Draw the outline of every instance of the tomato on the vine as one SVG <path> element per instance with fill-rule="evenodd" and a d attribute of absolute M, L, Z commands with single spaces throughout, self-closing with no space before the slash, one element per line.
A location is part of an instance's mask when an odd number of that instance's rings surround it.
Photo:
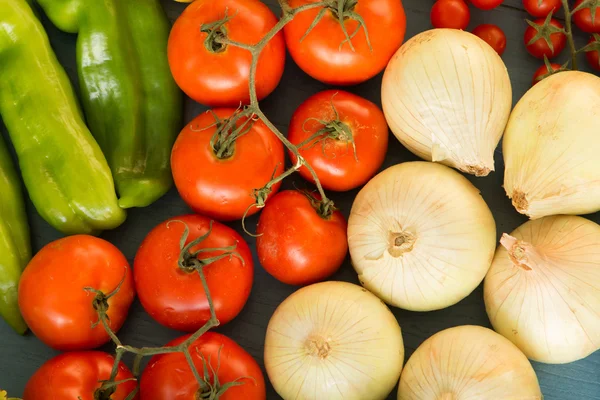
<path fill-rule="evenodd" d="M 546 24 L 544 19 L 539 19 L 533 22 L 538 27 L 528 26 L 525 32 L 524 40 L 527 50 L 531 55 L 537 58 L 543 59 L 545 55 L 549 60 L 562 52 L 566 45 L 567 40 L 566 35 L 562 32 L 563 26 L 559 21 L 552 19 Z M 543 32 L 547 33 L 552 44 L 552 49 L 549 45 L 545 38 L 541 36 Z"/>
<path fill-rule="evenodd" d="M 483 10 L 490 10 L 495 8 L 502 4 L 504 0 L 470 0 L 471 3 L 476 7 Z"/>
<path fill-rule="evenodd" d="M 431 23 L 434 28 L 439 28 L 466 29 L 470 21 L 470 11 L 468 5 L 462 0 L 437 0 L 431 10 Z"/>
<path fill-rule="evenodd" d="M 551 67 L 550 71 L 546 65 L 544 65 L 537 69 L 534 75 L 532 83 L 532 86 L 536 84 L 543 79 L 551 74 L 552 72 L 560 70 L 563 67 L 559 64 L 555 63 L 551 63 L 550 66 Z"/>
<path fill-rule="evenodd" d="M 560 9 L 562 5 L 561 0 L 524 0 L 524 6 L 526 11 L 531 15 L 537 18 L 543 18 L 552 12 L 554 14 Z"/>
<path fill-rule="evenodd" d="M 596 40 L 595 36 L 591 36 L 588 42 L 588 46 L 589 45 L 593 43 L 596 43 L 597 47 L 597 50 L 594 49 L 586 50 L 586 58 L 589 64 L 592 68 L 596 70 L 600 70 L 600 40 Z"/>
<path fill-rule="evenodd" d="M 112 244 L 102 239 L 87 235 L 76 235 L 59 239 L 44 246 L 31 260 L 21 276 L 18 292 L 19 306 L 25 320 L 33 333 L 45 344 L 55 349 L 64 351 L 93 349 L 109 341 L 109 336 L 100 322 L 93 328 L 92 324 L 98 322 L 98 316 L 95 307 L 108 305 L 108 323 L 113 331 L 118 331 L 124 323 L 134 296 L 134 285 L 131 269 L 125 256 Z M 103 296 L 86 289 L 90 288 L 102 292 Z"/>
<path fill-rule="evenodd" d="M 483 24 L 478 26 L 474 29 L 472 33 L 479 37 L 487 43 L 501 56 L 505 52 L 507 40 L 504 31 L 496 25 L 492 24 Z"/>
<path fill-rule="evenodd" d="M 269 201 L 261 213 L 257 228 L 257 251 L 259 261 L 266 271 L 281 282 L 292 285 L 306 285 L 326 279 L 339 269 L 345 258 L 348 250 L 347 235 L 347 222 L 342 214 L 337 210 L 326 216 L 321 215 L 318 195 L 292 190 L 280 192 Z"/>
<path fill-rule="evenodd" d="M 187 6 L 175 22 L 170 33 L 168 44 L 168 59 L 172 74 L 177 84 L 189 97 L 202 104 L 214 107 L 221 106 L 233 106 L 249 102 L 249 77 L 252 55 L 248 50 L 228 44 L 224 44 L 218 40 L 224 37 L 230 40 L 248 45 L 255 45 L 277 24 L 277 18 L 261 0 L 197 0 Z M 256 92 L 259 100 L 269 95 L 279 83 L 283 73 L 285 60 L 285 44 L 282 33 L 278 33 L 267 44 L 259 57 L 256 73 Z M 208 24 L 216 25 L 209 29 Z"/>
<path fill-rule="evenodd" d="M 110 378 L 112 368 L 115 360 L 113 356 L 99 351 L 84 351 L 80 352 L 69 352 L 61 354 L 44 363 L 30 378 L 25 387 L 23 400 L 94 400 L 99 399 L 124 400 L 136 389 L 136 383 L 131 372 L 123 362 L 119 363 L 115 382 L 131 379 L 117 385 L 114 393 L 100 393 L 101 382 Z M 133 399 L 139 399 L 138 394 Z"/>
<path fill-rule="evenodd" d="M 288 139 L 296 146 L 302 145 L 298 151 L 315 171 L 323 187 L 329 190 L 344 191 L 353 189 L 367 182 L 381 166 L 384 160 L 388 144 L 388 127 L 383 113 L 377 105 L 363 98 L 348 92 L 339 90 L 326 90 L 313 95 L 298 107 L 290 121 Z M 314 182 L 312 176 L 305 166 L 298 171 L 307 180 Z M 296 157 L 290 152 L 291 161 L 296 163 Z"/>
<path fill-rule="evenodd" d="M 171 163 L 175 185 L 182 198 L 195 212 L 219 220 L 228 221 L 241 219 L 248 209 L 247 215 L 255 214 L 259 209 L 250 206 L 255 202 L 253 191 L 264 187 L 273 177 L 282 174 L 284 166 L 284 153 L 283 144 L 267 126 L 260 120 L 244 117 L 238 119 L 233 130 L 226 127 L 226 119 L 235 118 L 236 110 L 225 108 L 206 111 L 187 124 L 178 137 L 172 150 Z M 280 182 L 272 186 L 272 194 L 280 188 Z M 228 141 L 232 135 L 240 136 L 232 142 Z M 219 129 L 221 133 L 215 139 L 215 132 Z"/>
<path fill-rule="evenodd" d="M 216 392 L 228 385 L 227 389 L 220 395 L 219 400 L 266 400 L 266 388 L 263 374 L 257 362 L 241 347 L 235 342 L 226 336 L 213 332 L 207 332 L 189 346 L 189 352 L 196 368 L 202 378 L 207 374 L 209 390 L 202 392 L 183 353 L 172 353 L 153 356 L 142 374 L 140 384 L 140 397 L 145 400 L 167 400 L 212 399 L 210 389 Z M 171 342 L 166 346 L 176 346 L 184 342 L 191 335 L 186 335 Z M 219 384 L 215 386 L 214 372 L 216 372 Z M 207 372 L 204 368 L 204 361 L 209 366 Z"/>
<path fill-rule="evenodd" d="M 576 25 L 583 31 L 587 33 L 600 33 L 600 6 L 596 6 L 594 19 L 592 21 L 592 15 L 591 10 L 588 6 L 578 11 L 573 14 L 573 20 Z M 577 0 L 573 7 L 574 11 L 584 0 Z"/>
<path fill-rule="evenodd" d="M 200 277 L 195 269 L 191 268 L 195 263 L 203 265 L 202 270 L 205 276 L 215 309 L 216 315 L 222 325 L 230 321 L 243 309 L 250 294 L 253 282 L 253 264 L 251 252 L 246 242 L 236 231 L 218 222 L 212 222 L 209 218 L 198 215 L 184 215 L 169 219 L 155 227 L 146 237 L 137 252 L 134 263 L 134 277 L 138 296 L 143 307 L 156 321 L 170 328 L 185 331 L 195 331 L 202 327 L 210 318 L 210 309 Z M 179 242 L 187 235 L 184 245 L 203 239 L 183 253 Z M 219 259 L 205 266 L 202 261 L 215 257 Z M 201 252 L 194 258 L 194 253 L 202 249 L 214 250 L 209 252 Z M 184 269 L 177 265 L 181 253 Z"/>
<path fill-rule="evenodd" d="M 380 73 L 403 42 L 406 28 L 406 18 L 401 0 L 379 0 L 361 1 L 343 0 L 343 16 L 338 16 L 337 1 L 332 5 L 310 9 L 297 14 L 283 29 L 288 50 L 295 62 L 305 73 L 322 82 L 334 85 L 353 85 L 367 80 Z M 289 7 L 295 8 L 312 3 L 316 0 L 288 0 Z M 312 23 L 318 19 L 314 27 Z M 342 22 L 346 32 L 342 28 Z"/>

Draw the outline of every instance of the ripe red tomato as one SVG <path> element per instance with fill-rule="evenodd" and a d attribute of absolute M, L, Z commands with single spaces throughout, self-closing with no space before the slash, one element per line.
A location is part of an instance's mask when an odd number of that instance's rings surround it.
<path fill-rule="evenodd" d="M 194 364 L 201 377 L 206 372 L 209 376 L 209 383 L 214 383 L 213 371 L 217 371 L 217 376 L 221 386 L 227 383 L 237 381 L 243 384 L 228 389 L 218 399 L 223 400 L 266 400 L 266 393 L 264 377 L 260 368 L 256 361 L 241 347 L 237 343 L 225 336 L 214 332 L 207 332 L 188 347 Z M 190 369 L 183 353 L 172 353 L 153 356 L 141 376 L 140 395 L 143 400 L 181 400 L 210 398 L 207 393 L 205 397 L 199 395 L 199 386 Z M 176 346 L 185 341 L 191 335 L 186 335 L 171 342 L 166 346 Z M 211 367 L 208 371 L 204 371 L 202 356 Z"/>
<path fill-rule="evenodd" d="M 305 285 L 317 282 L 325 279 L 337 271 L 345 259 L 348 249 L 346 228 L 347 223 L 343 215 L 337 210 L 327 218 L 320 216 L 310 200 L 309 195 L 293 190 L 281 191 L 269 201 L 261 213 L 257 228 L 257 250 L 259 262 L 265 270 L 281 282 L 292 285 Z"/>
<path fill-rule="evenodd" d="M 562 6 L 561 0 L 524 0 L 524 6 L 526 11 L 531 15 L 538 18 L 545 18 L 551 11 L 554 15 Z"/>
<path fill-rule="evenodd" d="M 505 52 L 507 42 L 506 37 L 502 29 L 495 25 L 491 24 L 483 24 L 478 26 L 473 30 L 473 34 L 479 37 L 487 43 L 501 56 Z"/>
<path fill-rule="evenodd" d="M 326 126 L 319 121 L 330 123 L 337 120 L 337 124 L 350 130 L 356 151 L 347 137 L 319 139 L 312 140 L 300 149 L 300 153 L 308 162 L 316 172 L 323 187 L 329 190 L 344 191 L 353 189 L 367 182 L 381 166 L 384 160 L 388 144 L 388 127 L 383 112 L 373 103 L 349 92 L 337 90 L 326 90 L 311 96 L 294 112 L 289 128 L 288 139 L 295 145 L 301 144 Z M 312 176 L 305 166 L 298 171 L 304 178 L 314 183 Z M 296 157 L 290 152 L 291 161 L 296 163 Z M 331 130 L 336 128 L 330 125 Z"/>
<path fill-rule="evenodd" d="M 369 43 L 364 31 L 357 20 L 350 17 L 343 19 L 345 28 L 349 35 L 357 32 L 351 41 L 351 46 L 347 41 L 337 15 L 337 7 L 329 6 L 317 24 L 311 29 L 311 25 L 323 8 L 319 7 L 299 13 L 284 28 L 285 39 L 290 53 L 295 62 L 305 73 L 322 82 L 333 85 L 353 85 L 367 80 L 380 73 L 403 42 L 406 28 L 406 18 L 401 0 L 371 0 L 369 1 L 359 1 L 349 10 L 361 16 L 368 33 Z M 315 2 L 317 0 L 288 0 L 290 7 L 294 8 Z"/>
<path fill-rule="evenodd" d="M 530 45 L 528 44 L 538 33 L 535 28 L 528 26 L 525 32 L 524 41 L 528 52 L 536 58 L 543 59 L 544 55 L 550 59 L 560 54 L 566 46 L 566 35 L 561 32 L 552 33 L 550 36 L 550 40 L 554 46 L 552 51 L 545 39 L 541 38 L 537 40 Z M 563 25 L 555 19 L 551 19 L 550 25 L 562 29 Z M 544 19 L 539 19 L 533 22 L 541 27 L 544 23 Z"/>
<path fill-rule="evenodd" d="M 478 8 L 484 10 L 489 10 L 493 9 L 497 7 L 504 2 L 502 1 L 504 0 L 470 0 L 473 5 Z"/>
<path fill-rule="evenodd" d="M 196 0 L 187 7 L 174 23 L 168 42 L 168 58 L 171 71 L 176 82 L 187 95 L 199 103 L 210 106 L 237 106 L 241 102 L 246 103 L 250 101 L 248 84 L 251 60 L 251 52 L 231 45 L 207 44 L 208 32 L 201 30 L 203 24 L 213 23 L 222 19 L 227 15 L 230 19 L 223 24 L 223 28 L 217 36 L 225 35 L 228 39 L 252 46 L 260 41 L 277 23 L 277 19 L 267 6 L 259 0 Z M 276 88 L 283 74 L 285 58 L 285 44 L 282 33 L 278 33 L 266 46 L 260 56 L 256 73 L 256 89 L 259 100 L 267 96 Z"/>
<path fill-rule="evenodd" d="M 158 322 L 173 329 L 188 331 L 196 331 L 210 319 L 210 310 L 200 277 L 196 271 L 186 272 L 177 265 L 180 254 L 180 241 L 187 225 L 189 232 L 185 245 L 208 233 L 211 221 L 208 217 L 197 215 L 183 215 L 168 220 L 155 227 L 143 241 L 136 255 L 134 265 L 134 277 L 138 296 L 144 309 Z M 224 258 L 207 265 L 203 269 L 213 301 L 217 317 L 222 324 L 229 322 L 242 310 L 249 296 L 253 282 L 253 264 L 251 252 L 246 242 L 236 231 L 218 222 L 213 222 L 212 229 L 207 238 L 188 251 L 194 252 L 200 249 L 235 246 L 235 251 L 241 258 L 236 256 Z M 225 251 L 213 251 L 200 254 L 200 260 L 223 255 Z"/>
<path fill-rule="evenodd" d="M 69 352 L 61 354 L 44 363 L 31 377 L 27 383 L 24 391 L 23 400 L 73 400 L 77 399 L 86 400 L 104 399 L 109 397 L 96 397 L 96 391 L 102 386 L 100 381 L 109 379 L 114 362 L 114 356 L 98 351 L 85 351 L 83 352 Z M 110 400 L 124 400 L 136 387 L 136 382 L 132 380 L 118 384 L 115 392 L 110 396 Z M 134 377 L 125 364 L 120 362 L 115 382 Z M 138 394 L 133 399 L 139 399 Z"/>
<path fill-rule="evenodd" d="M 546 65 L 543 65 L 535 72 L 532 83 L 532 86 L 536 84 L 540 81 L 545 78 L 549 71 Z M 553 72 L 554 71 L 558 70 L 563 67 L 559 64 L 555 63 L 550 63 Z"/>
<path fill-rule="evenodd" d="M 116 332 L 123 325 L 134 297 L 134 287 L 131 269 L 126 258 L 116 247 L 103 239 L 86 235 L 76 235 L 57 240 L 46 245 L 32 259 L 21 276 L 18 293 L 19 306 L 25 320 L 33 333 L 45 344 L 55 349 L 64 351 L 93 349 L 109 341 L 109 337 L 102 325 L 98 324 L 94 329 L 91 324 L 99 320 L 93 305 L 93 301 L 96 295 L 83 289 L 89 287 L 99 290 L 108 296 L 122 282 L 119 291 L 107 300 L 109 322 L 112 330 Z"/>
<path fill-rule="evenodd" d="M 586 52 L 586 58 L 589 64 L 592 68 L 596 70 L 600 70 L 600 55 L 598 50 L 592 50 Z M 588 44 L 595 42 L 595 38 L 593 36 L 589 39 Z"/>
<path fill-rule="evenodd" d="M 596 8 L 595 18 L 592 20 L 591 10 L 588 6 L 576 12 L 573 16 L 573 20 L 578 27 L 583 31 L 589 33 L 600 33 L 600 7 Z M 584 0 L 577 0 L 573 6 L 573 10 L 579 6 Z"/>
<path fill-rule="evenodd" d="M 218 220 L 230 221 L 241 219 L 248 207 L 254 203 L 253 190 L 261 188 L 270 181 L 273 175 L 282 174 L 284 166 L 284 151 L 282 143 L 262 121 L 255 121 L 249 131 L 235 141 L 231 156 L 223 159 L 218 158 L 211 144 L 211 140 L 216 130 L 214 113 L 221 120 L 232 117 L 235 109 L 216 109 L 211 112 L 207 111 L 199 115 L 182 130 L 172 149 L 171 164 L 175 184 L 183 200 L 196 212 Z M 258 212 L 257 208 L 253 207 L 249 209 L 248 216 Z M 242 118 L 236 125 L 241 127 L 248 121 Z M 279 183 L 272 187 L 272 194 L 281 187 Z"/>
<path fill-rule="evenodd" d="M 468 5 L 462 0 L 437 0 L 431 10 L 431 23 L 434 28 L 439 28 L 466 29 L 470 20 L 470 11 Z"/>

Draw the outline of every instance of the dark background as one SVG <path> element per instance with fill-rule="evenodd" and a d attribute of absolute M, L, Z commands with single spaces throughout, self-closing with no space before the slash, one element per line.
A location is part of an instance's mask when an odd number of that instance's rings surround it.
<path fill-rule="evenodd" d="M 235 320 L 217 330 L 237 341 L 263 366 L 263 343 L 268 321 L 278 304 L 297 289 L 283 284 L 266 274 L 256 260 L 255 283 L 247 306 Z M 510 73 L 515 104 L 530 86 L 534 71 L 543 63 L 527 54 L 523 42 L 523 35 L 527 25 L 524 19 L 528 17 L 522 6 L 522 0 L 505 0 L 503 5 L 494 10 L 486 12 L 472 8 L 470 30 L 482 22 L 498 24 L 507 34 L 508 46 L 503 58 Z M 402 327 L 407 359 L 424 340 L 438 331 L 458 325 L 473 324 L 490 327 L 484 308 L 481 286 L 474 293 L 455 306 L 437 312 L 417 313 L 396 309 L 392 309 Z M 9 396 L 21 396 L 27 380 L 44 362 L 59 353 L 48 348 L 29 333 L 24 337 L 17 336 L 4 322 L 0 320 L 0 388 L 8 391 Z M 581 400 L 600 399 L 600 351 L 583 360 L 566 365 L 548 365 L 533 363 L 546 400 Z M 130 211 L 127 221 L 116 230 L 104 233 L 102 237 L 117 245 L 132 263 L 138 247 L 145 236 L 154 226 L 171 217 L 191 212 L 173 188 L 164 198 L 149 207 Z M 288 56 L 284 77 L 275 92 L 262 102 L 262 108 L 284 134 L 294 110 L 311 95 L 327 88 L 302 72 Z M 496 156 L 496 172 L 485 178 L 468 177 L 481 191 L 496 219 L 498 234 L 511 231 L 525 221 L 512 207 L 502 188 L 503 176 L 503 164 L 499 146 Z M 128 319 L 119 334 L 124 343 L 139 346 L 161 346 L 182 334 L 154 323 L 137 302 L 133 305 Z M 58 57 L 76 86 L 75 36 L 60 32 L 44 18 L 44 23 Z M 407 18 L 407 38 L 430 28 L 429 12 L 434 0 L 403 0 Z M 39 217 L 32 205 L 28 204 L 34 251 L 38 249 L 61 236 Z M 392 136 L 384 168 L 402 162 L 417 159 Z M 380 105 L 381 74 L 369 82 L 347 89 Z M 347 217 L 357 190 L 342 194 L 330 194 Z M 358 283 L 356 275 L 348 260 L 332 279 Z M 170 0 L 161 0 L 172 22 L 186 6 Z M 185 122 L 188 122 L 205 108 L 188 99 L 185 106 Z M 279 399 L 271 386 L 265 373 L 269 399 Z M 275 0 L 264 0 L 268 4 L 279 15 Z M 576 41 L 582 46 L 588 37 L 580 34 Z M 294 180 L 302 184 L 297 176 L 283 184 L 289 188 Z M 255 239 L 244 235 L 251 247 L 255 248 Z M 257 220 L 256 216 L 249 219 L 248 226 L 253 228 Z M 230 225 L 241 232 L 241 224 L 237 222 Z M 568 55 L 567 48 L 560 58 L 562 64 Z M 600 223 L 600 215 L 587 216 Z M 388 399 L 397 399 L 395 389 Z M 0 124 L 1 133 L 6 136 L 6 129 Z M 582 56 L 579 60 L 585 70 L 585 61 Z"/>

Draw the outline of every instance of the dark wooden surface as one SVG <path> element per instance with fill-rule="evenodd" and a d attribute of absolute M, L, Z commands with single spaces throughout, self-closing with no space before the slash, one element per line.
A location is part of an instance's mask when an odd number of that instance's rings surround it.
<path fill-rule="evenodd" d="M 263 366 L 263 344 L 267 323 L 277 305 L 297 289 L 278 282 L 259 267 L 257 262 L 255 282 L 248 304 L 234 321 L 218 329 L 238 342 Z M 507 33 L 508 46 L 503 58 L 509 70 L 516 103 L 529 87 L 534 72 L 542 63 L 528 55 L 522 43 L 527 16 L 522 7 L 522 0 L 505 0 L 504 4 L 496 10 L 485 12 L 471 8 L 472 14 L 470 29 L 481 23 L 496 23 Z M 464 324 L 490 326 L 484 308 L 481 286 L 473 294 L 455 306 L 437 312 L 417 313 L 392 309 L 402 328 L 406 349 L 406 360 L 426 338 L 443 329 Z M 42 364 L 57 353 L 44 345 L 30 333 L 24 337 L 18 337 L 0 320 L 0 388 L 6 390 L 13 396 L 21 396 L 26 381 Z M 583 400 L 600 399 L 600 351 L 584 360 L 566 365 L 546 365 L 534 363 L 545 398 L 549 400 Z M 151 228 L 170 217 L 190 212 L 173 188 L 169 194 L 150 207 L 131 211 L 125 224 L 113 231 L 104 233 L 102 237 L 117 245 L 131 262 L 141 241 Z M 284 78 L 275 92 L 263 102 L 262 107 L 275 124 L 284 132 L 294 110 L 303 101 L 326 86 L 309 78 L 288 58 Z M 512 208 L 502 188 L 503 164 L 499 148 L 496 155 L 496 172 L 483 179 L 468 178 L 479 188 L 494 214 L 499 234 L 511 231 L 526 220 Z M 140 346 L 161 345 L 182 334 L 163 327 L 152 321 L 136 301 L 127 320 L 119 335 L 125 343 Z M 48 21 L 43 20 L 58 56 L 77 86 L 75 61 L 75 36 L 59 32 Z M 403 0 L 407 16 L 407 38 L 430 28 L 429 13 L 433 0 Z M 61 236 L 37 215 L 33 207 L 28 204 L 34 250 Z M 380 76 L 348 90 L 380 104 Z M 416 159 L 392 137 L 384 167 Z M 349 213 L 356 191 L 331 195 L 345 214 Z M 332 279 L 359 283 L 348 260 Z M 162 0 L 170 19 L 174 20 L 186 6 L 169 0 Z M 185 106 L 185 122 L 189 121 L 204 108 L 188 100 Z M 268 399 L 279 399 L 267 379 Z M 278 13 L 275 0 L 265 0 Z M 254 238 L 245 236 L 252 248 L 255 244 Z M 588 217 L 600 223 L 600 214 Z M 249 226 L 254 226 L 257 217 L 249 219 Z M 578 43 L 584 43 L 587 37 L 579 36 Z M 233 227 L 241 231 L 240 223 L 232 223 Z M 396 399 L 396 389 L 388 398 Z M 2 134 L 6 134 L 5 128 L 1 125 Z M 562 57 L 567 57 L 566 50 Z"/>

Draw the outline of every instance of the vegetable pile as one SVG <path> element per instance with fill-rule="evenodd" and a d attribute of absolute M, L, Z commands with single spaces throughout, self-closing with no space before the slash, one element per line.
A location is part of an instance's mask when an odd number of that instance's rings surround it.
<path fill-rule="evenodd" d="M 298 288 L 272 312 L 263 345 L 266 377 L 282 399 L 385 399 L 397 388 L 397 399 L 542 399 L 540 384 L 529 360 L 557 364 L 580 360 L 600 349 L 600 225 L 579 215 L 600 211 L 600 139 L 597 122 L 600 111 L 600 77 L 576 69 L 581 52 L 593 68 L 600 69 L 600 1 L 523 1 L 532 17 L 524 36 L 528 53 L 544 61 L 527 92 L 513 108 L 510 75 L 502 59 L 508 39 L 497 25 L 483 24 L 468 32 L 471 8 L 462 0 L 437 0 L 430 11 L 433 28 L 404 41 L 407 21 L 401 0 L 281 0 L 279 18 L 260 0 L 185 0 L 189 3 L 171 28 L 159 0 L 100 1 L 0 0 L 0 111 L 20 168 L 14 166 L 8 145 L 0 139 L 0 315 L 20 335 L 30 332 L 58 353 L 29 377 L 23 400 L 78 400 L 267 399 L 267 381 L 258 362 L 241 345 L 213 329 L 234 322 L 251 298 L 256 269 L 263 268 L 273 279 Z M 483 282 L 483 301 L 492 327 L 461 325 L 433 334 L 405 361 L 403 330 L 389 307 L 422 312 L 447 309 L 471 294 Z M 125 222 L 128 209 L 150 206 L 173 188 L 193 212 L 169 217 L 146 233 L 131 265 L 118 247 L 99 236 Z M 281 83 L 287 50 L 301 71 L 324 84 L 346 87 L 313 93 L 296 110 L 284 135 L 260 108 Z M 136 296 L 153 321 L 182 335 L 163 346 L 139 347 L 123 342 L 118 336 Z M 504 188 L 515 210 L 531 219 L 498 239 L 496 220 L 476 184 L 504 166 Z M 77 35 L 79 97 L 54 53 L 40 19 L 42 12 L 62 31 Z M 36 211 L 63 236 L 33 252 L 21 181 Z M 351 87 L 382 74 L 381 106 L 354 94 Z M 384 167 L 390 137 L 422 159 Z M 184 95 L 208 108 L 184 125 L 182 121 Z M 350 210 L 340 210 L 326 192 L 345 192 L 358 191 Z M 357 282 L 340 282 L 334 278 L 349 254 Z M 573 25 L 592 35 L 584 48 L 575 49 Z M 282 189 L 282 181 L 298 172 L 306 188 Z M 493 10 L 503 0 L 470 0 L 480 10 Z M 549 62 L 568 47 L 572 58 L 563 65 Z M 493 159 L 501 139 L 504 165 Z M 111 354 L 97 349 L 109 343 L 115 346 Z M 563 9 L 564 25 L 553 17 Z M 245 221 L 256 214 L 255 228 Z"/>

